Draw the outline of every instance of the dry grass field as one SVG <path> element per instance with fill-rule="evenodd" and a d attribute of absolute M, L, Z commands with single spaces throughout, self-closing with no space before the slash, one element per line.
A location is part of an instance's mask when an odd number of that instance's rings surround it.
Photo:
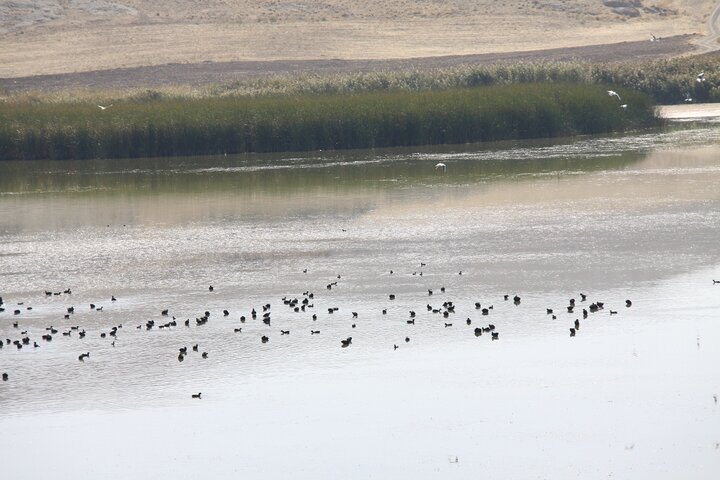
<path fill-rule="evenodd" d="M 387 59 L 525 51 L 649 39 L 651 33 L 659 37 L 705 32 L 705 21 L 717 2 L 710 0 L 635 0 L 637 17 L 619 14 L 601 0 L 363 0 L 288 1 L 260 0 L 0 0 L 0 78 L 167 64 L 254 60 L 363 59 Z"/>

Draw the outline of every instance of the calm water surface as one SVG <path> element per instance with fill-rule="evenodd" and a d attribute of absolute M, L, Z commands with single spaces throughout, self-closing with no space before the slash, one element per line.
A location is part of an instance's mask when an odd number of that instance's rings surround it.
<path fill-rule="evenodd" d="M 84 478 L 145 478 L 178 477 L 325 478 L 330 475 L 357 478 L 716 478 L 720 470 L 720 410 L 712 395 L 720 395 L 720 284 L 720 220 L 720 127 L 711 126 L 616 137 L 347 153 L 77 162 L 0 162 L 0 295 L 6 303 L 0 315 L 0 339 L 32 338 L 22 350 L 8 344 L 0 350 L 0 369 L 11 377 L 0 385 L 0 448 L 12 478 L 38 478 L 53 472 Z M 306 312 L 293 312 L 281 298 L 303 298 L 304 291 L 316 294 Z M 122 452 L 99 468 L 57 467 L 104 457 L 109 449 Z M 50 343 L 39 340 L 50 324 L 62 332 L 78 325 L 88 336 L 56 334 Z M 171 329 L 136 329 L 150 320 L 165 324 L 164 308 L 181 323 Z M 271 326 L 250 318 L 250 310 L 271 303 Z M 492 322 L 500 341 L 474 337 L 473 328 Z M 447 301 L 457 306 L 447 319 L 426 309 Z M 207 360 L 192 352 L 178 363 L 178 348 L 198 343 Z M 606 308 L 584 321 L 580 309 L 597 300 Z M 99 335 L 121 324 L 115 343 Z M 576 317 L 582 325 L 575 339 L 568 332 Z M 565 311 L 571 297 L 579 301 L 575 314 Z M 502 298 L 505 294 L 522 296 L 520 306 Z M 194 325 L 206 310 L 211 313 L 207 325 Z M 340 349 L 340 339 L 353 336 L 351 347 Z M 408 325 L 409 309 L 417 312 L 415 325 Z M 485 317 L 474 303 L 493 308 Z M 438 161 L 447 164 L 447 173 L 433 168 Z M 92 354 L 84 363 L 76 359 L 84 351 Z M 69 288 L 73 294 L 44 295 Z M 153 455 L 162 446 L 173 453 Z M 189 397 L 202 390 L 201 402 Z"/>

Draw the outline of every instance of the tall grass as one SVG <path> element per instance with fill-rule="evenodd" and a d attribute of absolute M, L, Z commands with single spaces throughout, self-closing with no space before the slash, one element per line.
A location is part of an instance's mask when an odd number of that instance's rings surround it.
<path fill-rule="evenodd" d="M 0 159 L 65 159 L 141 157 L 360 148 L 470 142 L 614 132 L 649 125 L 655 121 L 651 100 L 646 96 L 629 91 L 620 91 L 628 105 L 626 111 L 600 87 L 566 84 L 527 84 L 467 89 L 446 89 L 441 91 L 409 92 L 402 91 L 327 95 L 304 94 L 280 96 L 243 97 L 127 99 L 102 112 L 94 104 L 69 102 L 53 103 L 20 101 L 0 103 Z"/>

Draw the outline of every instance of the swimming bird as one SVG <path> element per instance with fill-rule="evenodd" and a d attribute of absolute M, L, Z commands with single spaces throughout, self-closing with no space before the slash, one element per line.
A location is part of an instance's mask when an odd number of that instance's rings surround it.
<path fill-rule="evenodd" d="M 109 104 L 111 105 L 102 106 L 104 105 L 97 105 L 98 108 L 103 111 L 112 107 L 113 107 L 113 104 Z"/>
<path fill-rule="evenodd" d="M 208 357 L 208 352 L 203 352 L 201 355 L 203 359 L 207 359 Z"/>
<path fill-rule="evenodd" d="M 7 373 L 3 373 L 2 375 L 2 379 L 3 381 L 7 381 L 9 379 L 9 375 Z"/>
<path fill-rule="evenodd" d="M 436 164 L 435 167 L 436 170 L 441 169 L 443 169 L 443 172 L 445 172 L 447 171 L 447 167 L 445 163 L 440 162 Z"/>
<path fill-rule="evenodd" d="M 191 398 L 194 398 L 201 399 L 201 395 L 202 395 L 200 391 L 199 393 L 190 395 L 193 397 Z"/>
<path fill-rule="evenodd" d="M 343 340 L 341 340 L 341 347 L 344 348 L 348 347 L 352 342 L 352 337 L 347 337 L 347 339 Z"/>
<path fill-rule="evenodd" d="M 88 352 L 86 353 L 80 354 L 78 358 L 80 362 L 81 361 L 84 361 L 84 359 L 89 357 L 90 355 L 90 353 Z"/>

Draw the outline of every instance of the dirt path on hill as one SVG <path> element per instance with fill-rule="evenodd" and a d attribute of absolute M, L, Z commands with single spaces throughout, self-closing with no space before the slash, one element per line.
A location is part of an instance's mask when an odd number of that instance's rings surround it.
<path fill-rule="evenodd" d="M 620 62 L 666 58 L 697 51 L 697 47 L 690 42 L 698 38 L 692 34 L 664 38 L 659 42 L 640 41 L 588 46 L 519 52 L 379 60 L 341 60 L 337 59 L 319 60 L 238 61 L 177 64 L 104 70 L 74 73 L 10 78 L 0 78 L 0 95 L 31 91 L 47 93 L 65 90 L 155 88 L 166 86 L 200 86 L 279 75 L 296 76 L 307 74 L 330 75 L 378 71 L 425 70 L 470 65 L 527 61 L 570 61 L 574 60 L 597 63 Z M 720 19 L 720 7 L 714 11 L 709 23 L 714 25 L 712 18 Z M 718 35 L 715 29 L 709 36 Z"/>

